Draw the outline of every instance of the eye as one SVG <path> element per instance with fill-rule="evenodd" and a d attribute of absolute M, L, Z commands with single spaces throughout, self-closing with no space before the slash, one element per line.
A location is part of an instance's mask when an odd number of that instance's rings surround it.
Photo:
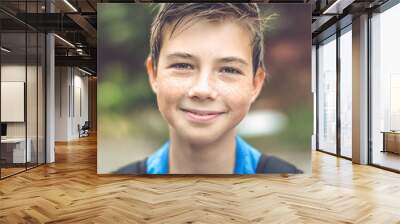
<path fill-rule="evenodd" d="M 177 64 L 173 64 L 169 67 L 174 68 L 180 70 L 194 69 L 192 68 L 194 67 L 190 64 L 186 63 L 175 63 Z"/>
<path fill-rule="evenodd" d="M 243 73 L 239 70 L 232 67 L 223 67 L 221 70 L 222 73 L 237 74 L 241 74 Z"/>

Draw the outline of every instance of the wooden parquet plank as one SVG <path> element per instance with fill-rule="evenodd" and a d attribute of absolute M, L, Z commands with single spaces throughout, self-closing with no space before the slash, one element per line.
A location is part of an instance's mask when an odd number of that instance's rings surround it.
<path fill-rule="evenodd" d="M 220 175 L 206 177 L 193 175 L 182 177 L 171 176 L 155 177 L 111 176 L 100 176 L 96 174 L 96 138 L 92 136 L 76 141 L 56 145 L 56 163 L 42 166 L 0 181 L 0 223 L 158 223 L 375 223 L 400 223 L 400 175 L 368 166 L 356 165 L 348 161 L 318 152 L 313 152 L 313 171 L 311 175 L 282 176 L 278 175 L 268 176 L 245 176 L 235 177 Z"/>

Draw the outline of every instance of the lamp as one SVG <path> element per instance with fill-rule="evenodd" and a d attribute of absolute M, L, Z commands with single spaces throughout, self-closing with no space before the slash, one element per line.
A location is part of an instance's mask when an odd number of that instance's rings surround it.
<path fill-rule="evenodd" d="M 56 34 L 53 35 L 58 38 L 58 39 L 62 41 L 73 48 L 75 48 L 75 45 L 74 45 L 70 42 L 60 36 Z"/>
<path fill-rule="evenodd" d="M 4 47 L 1 47 L 1 51 L 3 51 L 7 53 L 10 53 L 12 51 Z"/>
<path fill-rule="evenodd" d="M 67 1 L 69 0 L 63 0 L 65 4 L 67 4 L 74 12 L 78 12 L 78 10 L 69 2 Z"/>

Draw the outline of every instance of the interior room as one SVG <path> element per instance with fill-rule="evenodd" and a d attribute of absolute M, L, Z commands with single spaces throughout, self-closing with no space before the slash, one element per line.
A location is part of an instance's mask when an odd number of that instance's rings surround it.
<path fill-rule="evenodd" d="M 311 164 L 303 164 L 311 170 L 308 174 L 246 175 L 116 175 L 98 173 L 98 162 L 106 160 L 110 164 L 117 163 L 110 155 L 99 159 L 98 146 L 102 139 L 98 135 L 103 128 L 98 121 L 105 117 L 100 107 L 106 103 L 109 110 L 118 113 L 114 102 L 136 96 L 120 94 L 118 85 L 128 85 L 123 82 L 115 83 L 107 94 L 99 90 L 100 65 L 97 49 L 103 44 L 100 37 L 111 34 L 116 42 L 126 39 L 148 38 L 150 33 L 130 32 L 111 22 L 128 15 L 137 23 L 145 23 L 121 7 L 121 12 L 99 16 L 99 7 L 110 7 L 122 3 L 149 5 L 149 1 L 119 0 L 0 0 L 0 115 L 1 133 L 0 156 L 0 223 L 265 223 L 400 223 L 400 100 L 400 63 L 397 55 L 400 50 L 400 2 L 396 0 L 291 0 L 284 3 L 308 5 L 311 19 L 310 46 L 312 54 L 309 61 L 312 72 L 306 75 L 312 97 L 312 134 L 306 136 L 311 156 Z M 131 115 L 131 120 L 160 129 L 156 119 L 149 121 Z M 129 127 L 115 117 L 106 117 L 120 131 L 127 131 Z M 288 45 L 276 50 L 277 55 L 285 56 L 297 53 Z M 141 91 L 149 83 L 147 79 L 130 87 Z M 118 60 L 130 60 L 130 55 L 107 55 Z M 257 1 L 257 4 L 280 4 L 282 0 Z M 98 27 L 104 18 L 108 19 L 108 30 Z M 106 147 L 109 153 L 115 150 L 115 145 Z M 298 153 L 287 156 L 299 160 Z M 290 92 L 290 88 L 283 86 L 285 92 Z M 139 142 L 136 147 L 144 146 Z M 144 62 L 136 66 L 145 66 Z"/>

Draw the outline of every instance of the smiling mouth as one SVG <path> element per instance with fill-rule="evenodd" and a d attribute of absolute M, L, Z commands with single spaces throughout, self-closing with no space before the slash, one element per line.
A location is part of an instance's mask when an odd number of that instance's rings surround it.
<path fill-rule="evenodd" d="M 185 112 L 187 119 L 194 122 L 201 122 L 199 123 L 209 122 L 214 120 L 221 115 L 225 113 L 226 112 L 214 111 L 203 110 L 185 109 L 180 109 L 184 112 Z"/>

